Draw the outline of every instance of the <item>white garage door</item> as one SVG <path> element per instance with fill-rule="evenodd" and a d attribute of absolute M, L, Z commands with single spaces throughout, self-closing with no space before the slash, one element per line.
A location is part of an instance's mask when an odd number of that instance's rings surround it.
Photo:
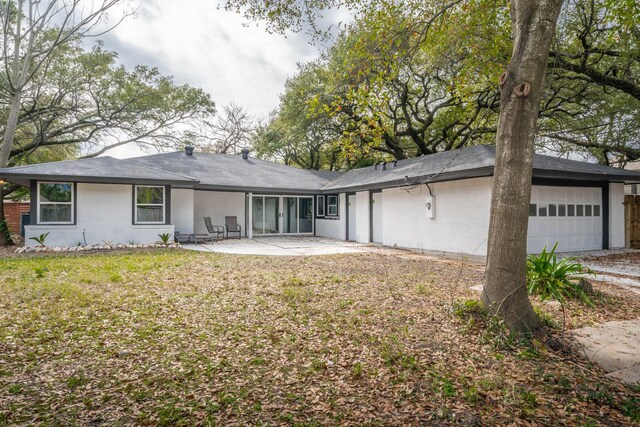
<path fill-rule="evenodd" d="M 602 250 L 602 223 L 601 188 L 560 187 L 548 186 L 533 186 L 530 206 L 528 234 L 528 253 L 539 253 L 546 245 L 549 250 L 558 242 L 558 252 L 591 250 Z"/>

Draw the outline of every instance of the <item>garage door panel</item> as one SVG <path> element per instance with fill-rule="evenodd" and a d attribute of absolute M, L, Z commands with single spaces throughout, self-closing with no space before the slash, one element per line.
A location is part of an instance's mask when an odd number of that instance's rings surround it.
<path fill-rule="evenodd" d="M 536 205 L 536 216 L 530 216 L 529 221 L 527 249 L 529 253 L 539 253 L 545 245 L 550 248 L 558 241 L 558 251 L 570 251 L 597 250 L 602 248 L 602 216 L 594 216 L 598 209 L 602 215 L 601 196 L 602 188 L 563 187 L 545 186 L 532 186 L 532 192 L 531 203 Z M 541 211 L 546 212 L 546 216 L 538 216 Z M 569 216 L 573 212 L 575 216 Z M 579 211 L 582 215 L 578 216 Z"/>

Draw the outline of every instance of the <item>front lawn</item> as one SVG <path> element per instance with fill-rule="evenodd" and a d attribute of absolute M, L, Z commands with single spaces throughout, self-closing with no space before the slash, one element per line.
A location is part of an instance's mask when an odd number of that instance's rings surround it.
<path fill-rule="evenodd" d="M 509 339 L 496 321 L 487 317 L 469 300 L 477 296 L 469 287 L 482 282 L 482 268 L 467 263 L 431 261 L 420 256 L 370 254 L 299 258 L 274 258 L 166 251 L 70 256 L 0 258 L 0 424 L 183 425 L 337 425 L 459 424 L 463 425 L 522 424 L 625 425 L 640 421 L 640 392 L 605 378 L 604 373 L 575 354 L 550 353 L 541 345 L 526 346 Z M 579 303 L 570 304 L 566 317 L 571 327 L 602 321 L 640 318 L 640 298 L 633 293 L 597 284 L 596 310 Z M 558 308 L 535 301 L 548 323 L 557 325 L 563 318 Z"/>

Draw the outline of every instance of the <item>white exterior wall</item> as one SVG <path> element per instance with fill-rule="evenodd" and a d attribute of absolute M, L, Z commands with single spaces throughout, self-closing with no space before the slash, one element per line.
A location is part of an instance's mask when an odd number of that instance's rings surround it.
<path fill-rule="evenodd" d="M 609 183 L 609 248 L 623 248 L 625 244 L 624 204 L 624 184 L 620 183 Z"/>
<path fill-rule="evenodd" d="M 175 231 L 184 234 L 194 234 L 194 225 L 195 191 L 192 189 L 172 189 L 171 194 L 172 198 L 171 215 L 171 221 L 175 227 Z"/>
<path fill-rule="evenodd" d="M 427 218 L 425 203 L 429 192 L 426 186 L 411 190 L 409 194 L 405 189 L 397 188 L 383 190 L 382 216 L 383 230 L 383 244 L 387 246 L 395 246 L 426 251 L 440 251 L 485 256 L 486 252 L 491 198 L 491 177 L 430 184 L 434 196 L 435 218 Z M 366 224 L 368 228 L 368 208 Z"/>
<path fill-rule="evenodd" d="M 370 243 L 370 194 L 367 190 L 362 192 L 356 192 L 356 241 L 360 243 Z"/>
<path fill-rule="evenodd" d="M 245 193 L 235 192 L 203 191 L 201 190 L 196 190 L 194 196 L 194 218 L 195 232 L 199 234 L 208 233 L 204 221 L 204 217 L 211 217 L 212 225 L 225 225 L 225 216 L 236 216 L 238 223 L 242 228 L 242 235 L 245 236 L 247 228 L 245 221 Z"/>
<path fill-rule="evenodd" d="M 29 246 L 37 245 L 30 238 L 49 232 L 46 242 L 47 246 L 73 246 L 79 244 L 98 244 L 108 241 L 115 243 L 127 243 L 131 241 L 138 243 L 152 243 L 159 240 L 158 234 L 169 233 L 173 235 L 174 231 L 174 225 L 133 225 L 133 185 L 119 184 L 96 184 L 78 183 L 76 193 L 76 225 L 31 225 L 25 227 L 25 244 Z"/>
<path fill-rule="evenodd" d="M 317 236 L 331 238 L 341 240 L 345 240 L 347 219 L 346 216 L 346 210 L 347 202 L 345 193 L 339 194 L 339 199 L 338 206 L 339 216 L 336 218 L 329 217 L 325 218 L 316 218 L 315 232 Z"/>

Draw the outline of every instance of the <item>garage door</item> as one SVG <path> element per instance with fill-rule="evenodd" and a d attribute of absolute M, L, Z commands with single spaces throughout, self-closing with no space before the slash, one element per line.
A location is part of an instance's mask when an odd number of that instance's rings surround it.
<path fill-rule="evenodd" d="M 528 253 L 539 253 L 546 245 L 549 250 L 558 241 L 558 252 L 592 250 L 602 249 L 602 223 L 601 188 L 560 187 L 544 186 L 533 186 L 529 215 L 528 242 Z"/>

